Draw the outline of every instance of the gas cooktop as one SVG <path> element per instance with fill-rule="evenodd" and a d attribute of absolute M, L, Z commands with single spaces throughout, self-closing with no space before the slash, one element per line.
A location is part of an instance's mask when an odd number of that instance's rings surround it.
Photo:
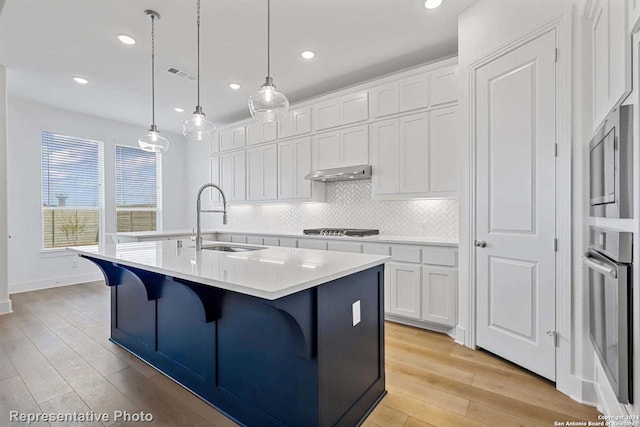
<path fill-rule="evenodd" d="M 365 237 L 366 236 L 378 235 L 380 230 L 374 229 L 358 229 L 336 228 L 319 228 L 315 229 L 306 229 L 302 231 L 306 235 L 333 236 Z"/>

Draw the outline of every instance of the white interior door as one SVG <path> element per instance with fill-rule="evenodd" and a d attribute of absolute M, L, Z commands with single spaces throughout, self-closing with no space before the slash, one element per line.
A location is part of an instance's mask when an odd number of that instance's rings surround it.
<path fill-rule="evenodd" d="M 551 31 L 500 57 L 478 69 L 476 78 L 477 192 L 476 215 L 477 345 L 551 380 L 555 380 L 555 248 L 555 204 L 556 72 L 555 56 L 556 40 L 555 31 Z"/>

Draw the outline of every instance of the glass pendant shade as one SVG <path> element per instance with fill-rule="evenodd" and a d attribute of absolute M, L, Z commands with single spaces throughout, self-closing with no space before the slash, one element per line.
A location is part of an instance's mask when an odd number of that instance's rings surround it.
<path fill-rule="evenodd" d="M 271 78 L 267 77 L 265 84 L 256 92 L 250 96 L 248 103 L 251 115 L 255 118 L 264 122 L 271 122 L 283 120 L 287 115 L 289 108 L 289 102 L 286 96 L 282 93 L 276 90 L 275 86 Z"/>
<path fill-rule="evenodd" d="M 169 143 L 168 139 L 160 135 L 155 126 L 151 126 L 147 134 L 144 135 L 139 138 L 138 143 L 139 147 L 144 151 L 166 153 L 169 147 Z"/>
<path fill-rule="evenodd" d="M 182 128 L 183 134 L 188 141 L 207 142 L 211 140 L 216 129 L 215 125 L 210 121 L 208 120 L 200 107 L 196 107 L 196 110 L 190 118 L 184 121 Z"/>

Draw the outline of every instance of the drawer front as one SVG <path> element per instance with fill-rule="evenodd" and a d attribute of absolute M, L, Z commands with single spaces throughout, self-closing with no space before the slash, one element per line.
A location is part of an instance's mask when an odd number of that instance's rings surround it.
<path fill-rule="evenodd" d="M 421 263 L 421 248 L 413 246 L 391 246 L 391 252 L 392 260 L 395 261 L 414 263 Z"/>
<path fill-rule="evenodd" d="M 314 240 L 308 239 L 310 240 L 299 240 L 298 245 L 299 248 L 309 249 L 322 250 L 327 250 L 328 246 L 326 241 L 318 240 Z"/>
<path fill-rule="evenodd" d="M 426 247 L 422 247 L 422 252 L 423 256 L 422 261 L 425 264 L 437 265 L 453 267 L 457 266 L 457 250 L 448 248 Z"/>
<path fill-rule="evenodd" d="M 231 235 L 219 234 L 217 238 L 218 241 L 223 242 L 231 242 Z"/>
<path fill-rule="evenodd" d="M 391 252 L 391 249 L 389 245 L 373 243 L 363 243 L 363 253 L 368 254 L 389 256 Z"/>
<path fill-rule="evenodd" d="M 247 239 L 247 243 L 249 244 L 262 245 L 264 244 L 264 240 L 262 237 L 252 236 L 248 236 Z"/>
<path fill-rule="evenodd" d="M 332 241 L 328 241 L 328 250 L 332 251 L 345 252 L 358 253 L 362 253 L 362 243 L 352 242 Z"/>
<path fill-rule="evenodd" d="M 280 246 L 280 239 L 271 237 L 265 237 L 263 240 L 263 244 L 267 246 Z"/>
<path fill-rule="evenodd" d="M 296 248 L 297 246 L 297 239 L 284 238 L 280 238 L 279 241 L 279 246 L 284 247 Z"/>

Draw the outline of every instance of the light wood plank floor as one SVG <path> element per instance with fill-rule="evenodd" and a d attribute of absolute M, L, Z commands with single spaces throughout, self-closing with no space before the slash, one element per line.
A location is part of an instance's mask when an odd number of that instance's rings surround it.
<path fill-rule="evenodd" d="M 84 412 L 143 411 L 154 414 L 154 421 L 148 426 L 236 426 L 212 407 L 109 341 L 109 290 L 99 282 L 12 295 L 15 313 L 0 316 L 0 427 L 20 424 L 8 422 L 8 411 L 35 412 Z M 454 343 L 448 336 L 391 323 L 386 323 L 386 369 L 388 394 L 365 422 L 365 427 L 485 426 L 552 426 L 554 421 L 581 420 L 596 420 L 598 415 L 594 408 L 578 404 L 555 390 L 551 384 L 511 364 L 484 352 L 470 350 Z M 136 423 L 82 423 L 81 426 L 122 426 Z"/>

